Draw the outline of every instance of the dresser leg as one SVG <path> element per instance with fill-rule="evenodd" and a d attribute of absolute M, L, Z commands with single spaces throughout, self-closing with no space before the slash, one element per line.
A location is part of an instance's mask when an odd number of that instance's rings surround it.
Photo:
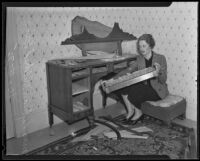
<path fill-rule="evenodd" d="M 52 111 L 51 113 L 49 109 L 48 114 L 49 118 L 49 122 L 50 128 L 51 128 L 54 122 L 53 118 L 53 114 Z"/>
<path fill-rule="evenodd" d="M 106 94 L 103 90 L 103 88 L 101 92 L 102 96 L 102 103 L 104 109 L 106 106 L 107 95 Z"/>
<path fill-rule="evenodd" d="M 52 127 L 52 126 L 54 122 L 53 118 L 53 114 L 52 111 L 51 113 L 49 109 L 48 114 L 49 118 L 50 132 L 50 136 L 56 135 L 55 134 L 55 133 Z"/>
<path fill-rule="evenodd" d="M 106 107 L 107 95 L 103 90 L 101 86 L 100 87 L 100 91 L 102 95 L 102 105 L 104 109 Z"/>
<path fill-rule="evenodd" d="M 94 117 L 95 116 L 91 115 L 87 117 L 87 120 L 89 124 L 89 126 L 93 127 L 94 125 Z"/>
<path fill-rule="evenodd" d="M 171 126 L 171 121 L 169 120 L 165 121 L 164 120 L 164 125 L 166 125 L 169 129 Z"/>
<path fill-rule="evenodd" d="M 178 118 L 182 120 L 186 119 L 186 113 L 183 114 L 177 117 Z"/>
<path fill-rule="evenodd" d="M 103 108 L 105 108 L 106 107 L 107 97 L 105 94 L 103 97 L 102 95 L 102 100 Z"/>

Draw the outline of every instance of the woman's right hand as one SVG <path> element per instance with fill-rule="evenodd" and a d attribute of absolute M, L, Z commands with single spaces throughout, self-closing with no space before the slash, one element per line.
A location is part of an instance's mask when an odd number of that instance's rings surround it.
<path fill-rule="evenodd" d="M 155 62 L 154 65 L 154 66 L 156 70 L 156 76 L 158 76 L 160 71 L 161 66 L 160 65 L 160 64 Z"/>

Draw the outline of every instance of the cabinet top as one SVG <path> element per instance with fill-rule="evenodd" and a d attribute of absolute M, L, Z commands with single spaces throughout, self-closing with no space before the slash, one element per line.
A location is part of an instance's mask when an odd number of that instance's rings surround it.
<path fill-rule="evenodd" d="M 137 55 L 133 54 L 128 54 L 126 55 L 120 56 L 116 56 L 111 58 L 101 59 L 87 59 L 87 57 L 76 58 L 70 59 L 58 59 L 50 60 L 46 63 L 49 64 L 51 64 L 61 66 L 67 68 L 84 68 L 96 66 L 103 66 L 108 64 L 117 63 L 123 62 L 129 60 L 133 60 L 135 59 Z"/>

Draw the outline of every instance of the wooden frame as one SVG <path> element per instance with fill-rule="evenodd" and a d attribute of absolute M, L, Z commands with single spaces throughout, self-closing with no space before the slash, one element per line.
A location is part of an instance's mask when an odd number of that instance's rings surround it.
<path fill-rule="evenodd" d="M 100 23 L 99 22 L 87 20 L 86 18 L 78 16 L 76 16 L 72 21 L 72 36 L 68 38 L 61 42 L 61 45 L 75 45 L 82 50 L 82 56 L 87 56 L 86 51 L 93 50 L 104 51 L 110 53 L 110 52 L 114 52 L 118 55 L 122 56 L 122 51 L 121 44 L 123 40 L 138 40 L 136 39 L 138 38 L 133 35 L 123 31 L 124 30 L 120 29 L 119 24 L 115 22 L 113 28 L 111 28 Z M 97 36 L 98 31 L 102 35 L 100 36 L 104 35 L 104 37 L 100 37 L 98 34 Z M 94 32 L 96 31 L 97 33 Z"/>

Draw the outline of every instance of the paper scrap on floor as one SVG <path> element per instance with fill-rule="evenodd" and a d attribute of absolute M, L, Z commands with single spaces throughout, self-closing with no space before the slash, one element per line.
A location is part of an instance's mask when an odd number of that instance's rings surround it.
<path fill-rule="evenodd" d="M 145 126 L 143 126 L 139 127 L 130 129 L 138 132 L 153 132 L 153 130 Z"/>

